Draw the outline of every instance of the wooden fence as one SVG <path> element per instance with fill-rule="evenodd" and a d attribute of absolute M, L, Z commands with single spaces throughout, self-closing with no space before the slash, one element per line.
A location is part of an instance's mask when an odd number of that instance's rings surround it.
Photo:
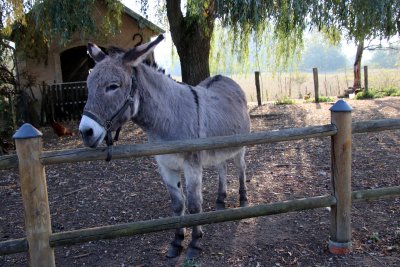
<path fill-rule="evenodd" d="M 87 89 L 86 82 L 73 82 L 69 83 L 62 83 L 58 84 L 48 85 L 43 84 L 42 89 L 42 95 L 43 99 L 42 104 L 42 122 L 44 117 L 48 123 L 53 120 L 61 122 L 62 121 L 68 121 L 80 119 L 82 115 L 83 109 L 86 103 L 87 97 Z"/>
<path fill-rule="evenodd" d="M 351 192 L 351 135 L 355 133 L 361 133 L 388 130 L 400 129 L 400 119 L 388 119 L 351 123 L 351 109 L 344 100 L 339 100 L 331 109 L 332 124 L 320 126 L 288 129 L 270 132 L 264 132 L 230 136 L 152 144 L 127 145 L 114 147 L 113 158 L 124 158 L 222 148 L 321 137 L 331 136 L 332 140 L 331 156 L 333 188 L 332 195 L 312 197 L 262 205 L 174 217 L 91 228 L 56 233 L 52 233 L 51 227 L 46 184 L 45 165 L 69 162 L 77 162 L 91 160 L 104 160 L 107 153 L 107 148 L 87 149 L 89 148 L 42 152 L 42 140 L 40 132 L 28 124 L 23 125 L 14 136 L 18 158 L 15 155 L 0 157 L 0 169 L 19 166 L 21 190 L 25 213 L 25 226 L 27 237 L 0 242 L 0 255 L 29 251 L 30 266 L 55 266 L 54 251 L 54 246 L 62 246 L 97 240 L 154 232 L 183 227 L 223 222 L 323 207 L 331 207 L 331 220 L 329 249 L 332 253 L 341 254 L 348 253 L 351 248 L 351 206 L 353 202 L 400 196 L 400 186 L 357 191 Z"/>

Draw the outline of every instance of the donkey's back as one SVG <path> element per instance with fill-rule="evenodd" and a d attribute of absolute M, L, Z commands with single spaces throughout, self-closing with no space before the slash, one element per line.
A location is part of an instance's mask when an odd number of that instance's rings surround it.
<path fill-rule="evenodd" d="M 206 137 L 230 135 L 248 133 L 250 130 L 250 119 L 248 114 L 246 98 L 244 92 L 236 82 L 229 78 L 221 75 L 217 75 L 201 82 L 198 86 L 198 94 L 199 94 L 201 122 L 200 129 L 200 137 Z"/>

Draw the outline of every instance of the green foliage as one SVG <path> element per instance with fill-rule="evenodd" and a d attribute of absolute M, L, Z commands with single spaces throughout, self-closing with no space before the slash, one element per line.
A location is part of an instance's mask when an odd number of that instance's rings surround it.
<path fill-rule="evenodd" d="M 14 12 L 11 12 L 14 21 L 3 28 L 3 33 L 8 35 L 18 45 L 19 49 L 25 53 L 27 57 L 39 59 L 47 58 L 47 49 L 53 43 L 60 45 L 66 45 L 73 37 L 76 33 L 82 39 L 88 36 L 95 36 L 99 38 L 108 38 L 117 33 L 121 22 L 121 16 L 123 9 L 123 5 L 118 1 L 104 0 L 107 12 L 106 15 L 100 17 L 97 13 L 96 0 L 71 0 L 53 1 L 49 0 L 41 1 L 26 1 L 30 5 L 26 5 L 21 1 L 12 1 L 14 8 Z M 20 15 L 21 8 L 25 14 Z"/>
<path fill-rule="evenodd" d="M 318 101 L 322 103 L 323 102 L 334 102 L 335 100 L 335 98 L 328 96 L 320 96 L 318 99 Z M 305 101 L 308 103 L 315 103 L 315 98 L 310 98 Z"/>
<path fill-rule="evenodd" d="M 381 241 L 380 236 L 379 238 L 379 234 L 378 232 L 374 232 L 370 235 L 369 239 L 373 242 L 376 243 Z"/>
<path fill-rule="evenodd" d="M 290 98 L 291 97 L 285 96 L 283 97 L 278 99 L 275 103 L 277 105 L 288 105 L 295 104 L 295 100 Z"/>
<path fill-rule="evenodd" d="M 216 10 L 217 18 L 222 22 L 222 26 L 230 29 L 235 37 L 232 46 L 241 51 L 246 52 L 247 39 L 253 32 L 257 36 L 262 36 L 262 32 L 266 30 L 269 25 L 273 25 L 272 29 L 273 35 L 272 46 L 270 42 L 264 42 L 266 46 L 272 47 L 275 54 L 275 66 L 287 66 L 290 58 L 297 55 L 298 49 L 303 45 L 303 32 L 307 29 L 316 29 L 328 36 L 330 41 L 335 44 L 340 40 L 339 32 L 345 32 L 348 40 L 360 41 L 376 38 L 386 39 L 400 32 L 400 25 L 397 20 L 400 12 L 400 1 L 394 0 L 387 0 L 379 1 L 373 0 L 331 1 L 292 1 L 288 0 L 276 1 L 265 1 L 227 0 L 229 1 L 216 1 Z"/>
<path fill-rule="evenodd" d="M 379 90 L 372 88 L 369 89 L 368 92 L 364 91 L 360 92 L 356 95 L 356 99 L 359 100 L 366 99 L 370 99 L 381 98 L 387 96 L 400 96 L 400 88 L 393 87 L 390 87 L 386 88 Z"/>
<path fill-rule="evenodd" d="M 400 96 L 400 88 L 392 87 L 388 87 L 390 88 L 386 88 L 382 90 L 386 97 L 387 96 Z"/>

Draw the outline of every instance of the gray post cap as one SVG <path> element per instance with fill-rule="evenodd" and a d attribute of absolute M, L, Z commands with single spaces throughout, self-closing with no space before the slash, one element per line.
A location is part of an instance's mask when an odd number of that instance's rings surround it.
<path fill-rule="evenodd" d="M 352 107 L 343 100 L 341 99 L 337 101 L 330 109 L 331 112 L 350 112 L 352 111 Z"/>
<path fill-rule="evenodd" d="M 41 137 L 43 134 L 29 123 L 24 123 L 17 131 L 13 136 L 13 139 L 25 139 Z"/>

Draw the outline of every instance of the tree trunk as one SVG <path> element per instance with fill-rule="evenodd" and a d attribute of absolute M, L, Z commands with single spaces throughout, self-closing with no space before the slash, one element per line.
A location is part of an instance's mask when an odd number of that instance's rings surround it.
<path fill-rule="evenodd" d="M 364 40 L 363 40 L 358 43 L 356 56 L 353 69 L 354 73 L 354 77 L 353 90 L 355 90 L 361 88 L 361 62 L 364 49 Z"/>
<path fill-rule="evenodd" d="M 210 44 L 214 23 L 214 0 L 209 1 L 208 9 L 201 14 L 197 15 L 193 15 L 184 17 L 180 8 L 181 0 L 167 0 L 167 14 L 169 22 L 172 39 L 177 49 L 178 54 L 180 58 L 182 78 L 182 82 L 192 85 L 196 85 L 210 76 L 209 62 Z"/>

